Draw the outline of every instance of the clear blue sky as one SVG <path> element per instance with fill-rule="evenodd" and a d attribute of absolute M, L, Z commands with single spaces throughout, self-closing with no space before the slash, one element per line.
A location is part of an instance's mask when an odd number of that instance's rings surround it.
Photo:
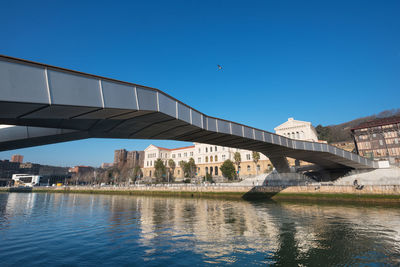
<path fill-rule="evenodd" d="M 1 5 L 0 28 L 0 53 L 7 55 L 54 65 L 158 88 L 204 113 L 271 131 L 290 117 L 324 125 L 335 124 L 400 106 L 400 1 L 204 1 L 161 1 L 3 1 Z M 75 165 L 80 164 L 95 165 L 112 161 L 114 149 L 142 150 L 150 143 L 162 146 L 175 147 L 186 143 L 148 140 L 106 140 L 93 139 L 4 152 L 0 152 L 0 159 L 6 159 L 16 153 L 24 154 L 26 161 L 60 165 Z M 217 64 L 223 65 L 223 71 L 217 71 Z"/>

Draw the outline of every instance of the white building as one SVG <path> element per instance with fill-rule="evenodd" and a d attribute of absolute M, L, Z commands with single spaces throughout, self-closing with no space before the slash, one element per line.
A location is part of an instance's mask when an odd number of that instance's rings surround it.
<path fill-rule="evenodd" d="M 194 143 L 194 145 L 190 146 L 172 149 L 164 148 L 153 145 L 148 146 L 144 151 L 144 177 L 154 177 L 154 164 L 157 159 L 162 159 L 164 163 L 168 168 L 168 160 L 171 159 L 175 162 L 175 166 L 174 176 L 177 178 L 183 178 L 183 172 L 179 165 L 179 161 L 189 161 L 190 158 L 193 158 L 197 167 L 197 176 L 204 176 L 207 172 L 214 176 L 222 176 L 219 168 L 225 160 L 229 159 L 234 162 L 234 153 L 238 151 L 241 155 L 241 163 L 239 167 L 239 174 L 242 176 L 255 175 L 271 168 L 271 163 L 265 155 L 260 154 L 260 159 L 257 164 L 253 162 L 252 151 L 225 147 L 198 143 Z"/>
<path fill-rule="evenodd" d="M 295 120 L 293 118 L 289 118 L 288 121 L 274 128 L 276 134 L 284 136 L 293 139 L 308 141 L 318 142 L 317 132 L 310 122 Z"/>

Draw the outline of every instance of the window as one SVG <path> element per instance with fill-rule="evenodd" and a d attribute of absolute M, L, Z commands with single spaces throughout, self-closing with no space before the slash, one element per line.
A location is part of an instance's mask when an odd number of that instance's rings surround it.
<path fill-rule="evenodd" d="M 206 146 L 205 150 L 206 154 L 208 152 L 208 148 Z"/>
<path fill-rule="evenodd" d="M 251 169 L 250 165 L 247 165 L 247 171 L 249 172 Z"/>
<path fill-rule="evenodd" d="M 175 154 L 172 154 L 172 158 L 175 158 Z"/>
<path fill-rule="evenodd" d="M 210 147 L 210 152 L 212 152 L 212 147 Z"/>
<path fill-rule="evenodd" d="M 152 174 L 152 171 L 150 170 L 149 175 L 151 178 Z"/>
<path fill-rule="evenodd" d="M 198 163 L 201 163 L 201 158 L 199 156 L 198 161 Z"/>
<path fill-rule="evenodd" d="M 210 162 L 213 162 L 213 156 L 210 156 Z"/>
<path fill-rule="evenodd" d="M 190 152 L 190 156 L 193 156 L 193 152 Z"/>
<path fill-rule="evenodd" d="M 182 157 L 181 156 L 181 153 L 178 153 L 178 158 Z"/>
<path fill-rule="evenodd" d="M 205 162 L 208 162 L 208 156 L 205 157 Z"/>
<path fill-rule="evenodd" d="M 201 149 L 199 147 L 198 152 L 199 153 L 201 153 Z"/>
<path fill-rule="evenodd" d="M 246 159 L 249 160 L 251 159 L 251 155 L 250 154 L 246 154 Z"/>
<path fill-rule="evenodd" d="M 213 167 L 210 167 L 210 173 L 212 176 L 213 171 Z"/>
<path fill-rule="evenodd" d="M 208 167 L 205 167 L 205 172 L 208 173 Z"/>
<path fill-rule="evenodd" d="M 383 140 L 379 140 L 379 143 L 382 147 L 383 145 Z"/>
<path fill-rule="evenodd" d="M 257 171 L 260 171 L 260 165 L 257 165 Z"/>
<path fill-rule="evenodd" d="M 217 146 L 215 146 L 215 152 L 217 152 Z"/>
<path fill-rule="evenodd" d="M 215 171 L 215 175 L 218 175 L 218 167 L 216 165 L 214 169 Z"/>
<path fill-rule="evenodd" d="M 218 156 L 216 154 L 215 158 L 215 162 L 219 161 L 218 160 Z"/>
<path fill-rule="evenodd" d="M 187 157 L 187 152 L 185 152 L 184 155 L 184 157 Z"/>
<path fill-rule="evenodd" d="M 222 160 L 225 161 L 226 155 L 222 155 Z"/>
<path fill-rule="evenodd" d="M 296 132 L 296 138 L 299 139 L 300 137 L 299 132 Z"/>

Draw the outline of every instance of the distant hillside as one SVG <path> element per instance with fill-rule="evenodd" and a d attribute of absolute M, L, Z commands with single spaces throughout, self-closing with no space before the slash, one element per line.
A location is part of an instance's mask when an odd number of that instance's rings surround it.
<path fill-rule="evenodd" d="M 352 140 L 350 130 L 355 127 L 364 122 L 373 120 L 378 119 L 391 117 L 396 116 L 400 116 L 400 108 L 398 109 L 386 110 L 374 115 L 369 116 L 355 119 L 351 121 L 336 125 L 332 125 L 326 126 L 319 125 L 315 127 L 318 134 L 318 138 L 329 142 L 350 141 Z"/>

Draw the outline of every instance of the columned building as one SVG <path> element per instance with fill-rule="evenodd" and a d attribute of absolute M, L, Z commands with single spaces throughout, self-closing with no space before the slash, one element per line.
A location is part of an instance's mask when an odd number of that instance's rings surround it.
<path fill-rule="evenodd" d="M 234 163 L 234 153 L 238 151 L 241 155 L 241 162 L 239 168 L 239 176 L 248 176 L 260 174 L 272 168 L 271 164 L 267 157 L 260 153 L 260 158 L 256 165 L 254 162 L 252 155 L 252 151 L 225 147 L 198 143 L 194 143 L 194 145 L 190 146 L 172 149 L 159 147 L 154 145 L 151 145 L 144 150 L 145 154 L 144 159 L 144 168 L 143 172 L 145 177 L 154 177 L 154 166 L 156 159 L 162 159 L 166 167 L 169 167 L 167 162 L 171 159 L 175 162 L 174 177 L 178 180 L 183 179 L 184 175 L 183 171 L 179 165 L 179 162 L 184 161 L 188 162 L 190 158 L 193 158 L 197 167 L 196 176 L 204 176 L 208 173 L 215 177 L 222 177 L 222 174 L 219 168 L 225 160 L 229 159 Z"/>
<path fill-rule="evenodd" d="M 289 118 L 288 121 L 274 128 L 276 134 L 284 136 L 293 139 L 301 140 L 306 141 L 318 142 L 318 138 L 317 133 L 315 129 L 311 124 L 310 122 L 295 120 L 293 119 L 295 118 Z"/>

